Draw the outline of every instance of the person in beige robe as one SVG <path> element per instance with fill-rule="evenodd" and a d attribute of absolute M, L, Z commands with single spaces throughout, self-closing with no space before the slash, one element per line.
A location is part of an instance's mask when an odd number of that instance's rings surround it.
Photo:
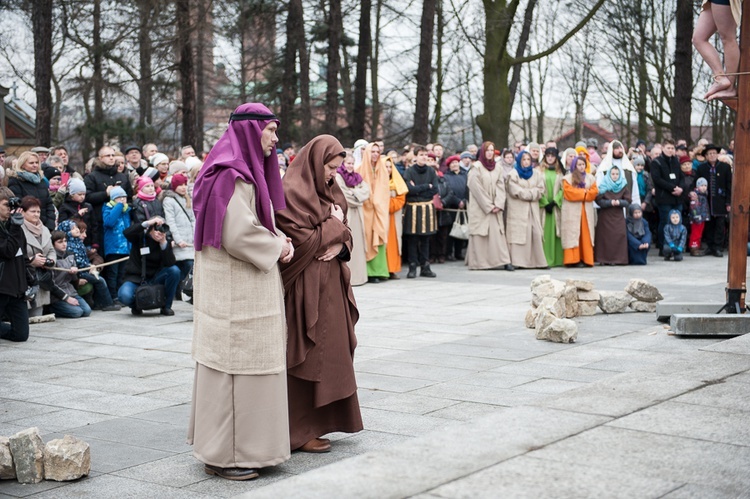
<path fill-rule="evenodd" d="M 365 237 L 363 203 L 370 198 L 370 187 L 364 180 L 352 187 L 348 187 L 342 174 L 337 173 L 336 180 L 346 199 L 349 210 L 347 218 L 352 234 L 352 245 L 351 260 L 347 263 L 351 271 L 351 286 L 357 286 L 364 284 L 368 281 Z M 344 161 L 344 167 L 353 173 L 354 159 L 352 155 L 348 154 Z"/>
<path fill-rule="evenodd" d="M 512 170 L 509 174 L 506 181 L 507 198 L 506 215 L 508 244 L 512 263 L 514 267 L 529 268 L 548 268 L 543 246 L 543 232 L 539 210 L 539 200 L 544 194 L 546 190 L 543 175 L 531 165 L 531 155 L 525 151 L 519 155 L 518 162 L 522 170 L 531 169 L 531 177 L 524 179 L 519 173 L 519 168 Z"/>
<path fill-rule="evenodd" d="M 480 160 L 474 163 L 468 174 L 467 185 L 470 193 L 468 207 L 469 231 L 469 241 L 466 256 L 466 263 L 471 270 L 490 269 L 495 269 L 503 267 L 507 270 L 513 270 L 505 233 L 503 214 L 505 207 L 506 196 L 502 168 L 497 168 L 494 159 L 494 145 L 490 142 L 485 142 L 480 152 Z"/>
<path fill-rule="evenodd" d="M 193 455 L 204 464 L 206 473 L 232 480 L 248 480 L 259 477 L 258 469 L 279 464 L 290 458 L 290 444 L 286 371 L 286 324 L 282 283 L 278 262 L 290 261 L 294 252 L 290 240 L 275 227 L 273 209 L 284 204 L 275 151 L 277 120 L 264 105 L 244 104 L 233 113 L 229 129 L 214 147 L 196 183 L 194 208 L 196 215 L 194 282 L 194 325 L 192 355 L 196 363 L 193 399 L 188 432 L 188 443 L 193 444 Z M 250 142 L 247 148 L 235 147 L 236 140 Z"/>

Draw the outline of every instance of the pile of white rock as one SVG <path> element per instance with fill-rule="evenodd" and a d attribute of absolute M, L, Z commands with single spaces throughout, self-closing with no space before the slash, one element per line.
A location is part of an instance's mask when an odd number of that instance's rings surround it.
<path fill-rule="evenodd" d="M 658 289 L 643 279 L 631 279 L 624 291 L 595 291 L 593 282 L 589 281 L 569 279 L 565 282 L 553 279 L 548 275 L 543 275 L 536 278 L 531 282 L 532 306 L 525 316 L 525 327 L 535 329 L 537 339 L 570 344 L 576 340 L 578 332 L 577 324 L 570 318 L 595 315 L 598 309 L 607 314 L 624 312 L 629 308 L 637 312 L 655 312 L 657 302 L 663 299 Z"/>
<path fill-rule="evenodd" d="M 40 437 L 38 428 L 34 427 L 22 431 L 10 437 L 0 437 L 0 480 L 15 479 L 24 484 L 40 483 L 43 479 L 58 481 L 68 481 L 75 480 L 89 474 L 91 466 L 89 444 L 70 435 L 66 435 L 61 439 L 52 440 L 45 445 Z"/>

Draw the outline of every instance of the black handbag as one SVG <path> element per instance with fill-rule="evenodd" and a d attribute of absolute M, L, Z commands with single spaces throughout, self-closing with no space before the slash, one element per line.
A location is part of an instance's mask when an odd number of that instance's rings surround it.
<path fill-rule="evenodd" d="M 141 283 L 136 290 L 134 298 L 136 308 L 142 310 L 150 310 L 162 308 L 166 306 L 166 293 L 164 285 L 160 284 L 148 284 L 146 280 L 146 255 L 141 253 L 142 266 Z"/>

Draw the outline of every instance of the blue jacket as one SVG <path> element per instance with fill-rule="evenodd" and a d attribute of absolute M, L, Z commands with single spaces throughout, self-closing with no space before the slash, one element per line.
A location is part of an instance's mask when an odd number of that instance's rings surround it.
<path fill-rule="evenodd" d="M 72 236 L 71 229 L 75 223 L 71 218 L 60 223 L 57 229 L 61 231 L 65 232 L 68 245 L 68 252 L 75 256 L 75 265 L 79 268 L 84 268 L 89 267 L 91 263 L 87 255 L 87 251 L 84 243 L 80 238 Z"/>
<path fill-rule="evenodd" d="M 113 254 L 122 255 L 129 255 L 131 244 L 124 235 L 124 231 L 130 226 L 130 206 L 112 201 L 104 205 L 102 211 L 104 230 L 104 256 Z"/>
<path fill-rule="evenodd" d="M 669 213 L 669 219 L 668 219 L 664 229 L 664 238 L 665 246 L 678 249 L 680 252 L 684 251 L 687 237 L 687 229 L 682 224 L 682 220 L 680 212 L 677 210 L 671 210 Z M 672 224 L 671 219 L 672 214 L 676 214 L 681 217 L 677 224 Z"/>

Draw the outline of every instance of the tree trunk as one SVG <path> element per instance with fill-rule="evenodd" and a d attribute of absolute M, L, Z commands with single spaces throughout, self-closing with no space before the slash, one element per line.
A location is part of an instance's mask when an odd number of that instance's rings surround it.
<path fill-rule="evenodd" d="M 437 0 L 436 11 L 437 33 L 436 87 L 435 92 L 436 98 L 434 112 L 434 117 L 431 128 L 430 137 L 430 142 L 437 142 L 439 137 L 439 132 L 442 120 L 442 106 L 444 83 L 443 52 L 444 20 L 442 5 L 442 0 Z"/>
<path fill-rule="evenodd" d="M 415 112 L 413 134 L 413 142 L 422 144 L 426 143 L 429 137 L 429 106 L 432 70 L 432 55 L 436 6 L 437 0 L 423 0 L 423 7 L 420 26 L 421 26 L 419 58 L 417 73 L 417 87 L 415 103 Z"/>
<path fill-rule="evenodd" d="M 525 53 L 531 29 L 531 25 L 533 20 L 533 14 L 537 1 L 538 0 L 529 0 L 524 15 L 524 19 L 521 33 L 517 47 L 515 57 L 520 58 Z M 513 68 L 510 85 L 510 106 L 512 109 L 521 75 L 521 64 L 516 64 Z"/>
<path fill-rule="evenodd" d="M 176 0 L 175 6 L 177 33 L 177 45 L 179 49 L 179 69 L 182 99 L 182 145 L 191 145 L 195 146 L 197 138 L 195 123 L 196 123 L 195 80 L 195 70 L 191 40 L 190 11 L 190 0 Z"/>
<path fill-rule="evenodd" d="M 152 61 L 151 20 L 152 15 L 151 0 L 138 0 L 138 7 L 139 18 L 138 35 L 139 60 L 140 78 L 138 81 L 139 95 L 139 119 L 138 123 L 141 128 L 153 125 L 153 84 Z M 142 142 L 148 140 L 145 136 L 141 136 Z"/>
<path fill-rule="evenodd" d="M 34 81 L 36 93 L 36 121 L 35 140 L 38 145 L 52 146 L 51 123 L 52 99 L 51 91 L 52 67 L 52 0 L 33 0 L 32 5 L 32 19 L 34 50 Z"/>
<path fill-rule="evenodd" d="M 101 0 L 94 0 L 93 5 L 93 29 L 92 33 L 93 63 L 93 71 L 92 80 L 94 96 L 94 112 L 93 116 L 94 124 L 101 125 L 104 121 L 103 98 L 103 86 L 104 88 L 102 61 L 101 26 Z M 95 142 L 95 147 L 97 150 L 103 147 L 105 138 L 101 133 L 97 133 L 94 138 Z"/>
<path fill-rule="evenodd" d="M 342 139 L 350 139 L 351 131 L 351 124 L 353 120 L 353 94 L 350 75 L 351 67 L 348 53 L 345 47 L 342 45 L 341 56 L 341 70 L 340 68 L 341 85 L 345 110 L 347 119 L 349 126 L 345 132 L 342 132 Z"/>
<path fill-rule="evenodd" d="M 359 34 L 358 51 L 356 63 L 356 72 L 354 88 L 354 97 L 353 120 L 351 124 L 352 139 L 364 138 L 365 133 L 366 105 L 367 75 L 367 62 L 371 55 L 371 12 L 372 4 L 371 0 L 362 0 L 359 28 Z"/>
<path fill-rule="evenodd" d="M 283 73 L 280 100 L 280 115 L 285 118 L 281 121 L 279 135 L 283 140 L 290 141 L 299 139 L 296 129 L 296 119 L 298 115 L 295 110 L 295 101 L 297 97 L 298 82 L 296 64 L 298 50 L 296 34 L 303 20 L 300 0 L 290 0 L 288 8 L 286 23 L 286 34 L 287 42 L 284 47 L 283 60 Z"/>
<path fill-rule="evenodd" d="M 672 104 L 672 136 L 676 139 L 684 139 L 691 144 L 691 128 L 690 124 L 692 95 L 692 45 L 691 40 L 693 29 L 693 0 L 677 0 L 676 19 L 676 39 L 674 63 L 674 100 Z"/>
<path fill-rule="evenodd" d="M 380 135 L 379 131 L 380 125 L 380 112 L 379 89 L 378 80 L 380 37 L 381 16 L 383 0 L 376 0 L 376 25 L 374 42 L 373 47 L 373 55 L 370 62 L 371 66 L 371 100 L 372 102 L 370 136 L 374 139 Z"/>
<path fill-rule="evenodd" d="M 327 65 L 326 78 L 326 84 L 325 125 L 324 129 L 327 133 L 334 134 L 338 131 L 338 83 L 341 64 L 340 59 L 341 36 L 343 29 L 341 6 L 341 0 L 329 0 L 328 27 Z"/>
<path fill-rule="evenodd" d="M 206 22 L 197 22 L 197 34 L 195 55 L 196 89 L 196 111 L 195 130 L 196 138 L 193 144 L 195 152 L 199 155 L 203 152 L 205 107 L 206 97 L 206 68 L 205 70 L 206 34 L 205 32 L 208 25 Z M 197 14 L 199 20 L 204 20 L 208 18 L 209 0 L 197 0 Z"/>

